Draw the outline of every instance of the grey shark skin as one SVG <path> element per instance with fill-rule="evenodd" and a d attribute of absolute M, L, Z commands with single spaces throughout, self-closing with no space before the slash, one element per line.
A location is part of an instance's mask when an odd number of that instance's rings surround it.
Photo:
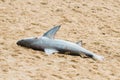
<path fill-rule="evenodd" d="M 105 57 L 95 54 L 92 52 L 86 49 L 81 46 L 81 42 L 79 42 L 75 43 L 63 40 L 55 39 L 54 38 L 55 35 L 58 30 L 59 30 L 60 26 L 57 26 L 49 30 L 41 37 L 37 37 L 25 38 L 21 40 L 18 41 L 17 44 L 18 45 L 34 49 L 39 50 L 44 50 L 46 54 L 50 55 L 51 54 L 55 53 L 56 52 L 68 52 L 76 54 L 80 54 L 82 53 L 96 60 L 98 60 L 102 61 L 104 58 Z"/>

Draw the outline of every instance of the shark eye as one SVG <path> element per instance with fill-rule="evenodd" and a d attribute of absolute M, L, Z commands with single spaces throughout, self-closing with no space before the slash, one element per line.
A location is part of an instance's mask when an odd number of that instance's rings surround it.
<path fill-rule="evenodd" d="M 35 39 L 38 39 L 38 37 L 35 37 Z"/>

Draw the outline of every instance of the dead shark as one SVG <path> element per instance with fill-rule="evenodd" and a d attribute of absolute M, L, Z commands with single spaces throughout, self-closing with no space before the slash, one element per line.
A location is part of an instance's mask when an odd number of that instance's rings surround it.
<path fill-rule="evenodd" d="M 102 61 L 104 58 L 105 57 L 96 54 L 86 49 L 81 46 L 81 42 L 80 41 L 76 43 L 75 43 L 68 41 L 58 39 L 54 39 L 54 37 L 56 33 L 59 29 L 61 26 L 57 26 L 53 27 L 53 28 L 49 30 L 40 37 L 36 37 L 26 38 L 22 39 L 17 42 L 17 45 L 23 46 L 29 48 L 35 49 L 37 50 L 41 50 L 46 51 L 44 52 L 48 55 L 58 52 L 69 52 L 75 54 L 80 54 L 82 53 L 89 57 L 93 58 L 93 59 Z"/>

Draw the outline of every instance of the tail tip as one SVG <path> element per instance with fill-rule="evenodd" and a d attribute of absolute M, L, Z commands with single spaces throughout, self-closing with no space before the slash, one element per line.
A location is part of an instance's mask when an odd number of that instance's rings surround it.
<path fill-rule="evenodd" d="M 104 57 L 102 56 L 97 56 L 99 55 L 93 57 L 95 60 L 102 61 L 104 60 Z"/>

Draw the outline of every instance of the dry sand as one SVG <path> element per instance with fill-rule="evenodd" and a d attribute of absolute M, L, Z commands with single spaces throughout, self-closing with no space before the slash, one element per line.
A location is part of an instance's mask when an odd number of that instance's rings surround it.
<path fill-rule="evenodd" d="M 120 80 L 120 0 L 0 0 L 0 80 Z M 56 54 L 48 56 L 43 52 L 25 48 L 16 45 L 17 40 L 24 38 L 35 36 L 40 36 L 49 29 L 55 25 L 63 25 L 59 31 L 56 36 L 56 38 L 67 40 L 74 42 L 81 40 L 83 40 L 83 47 L 97 54 L 105 56 L 105 60 L 102 62 L 95 61 L 89 58 L 82 58 L 79 56 L 74 56 L 62 54 Z"/>

